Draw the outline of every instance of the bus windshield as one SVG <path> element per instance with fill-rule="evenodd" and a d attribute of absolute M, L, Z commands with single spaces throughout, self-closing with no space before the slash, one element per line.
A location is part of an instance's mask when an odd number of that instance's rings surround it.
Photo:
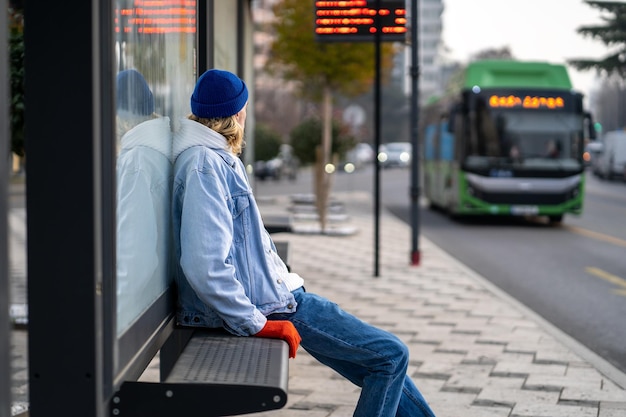
<path fill-rule="evenodd" d="M 495 158 L 499 164 L 508 163 L 520 164 L 528 167 L 537 166 L 543 168 L 553 166 L 579 168 L 583 133 L 582 129 L 581 116 L 577 114 L 534 111 L 505 111 L 477 112 L 473 130 L 466 145 L 466 155 L 469 161 L 478 162 L 483 159 L 488 159 L 493 163 Z"/>

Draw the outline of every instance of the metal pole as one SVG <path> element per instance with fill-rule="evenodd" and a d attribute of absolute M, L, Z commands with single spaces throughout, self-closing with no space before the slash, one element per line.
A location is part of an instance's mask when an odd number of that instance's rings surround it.
<path fill-rule="evenodd" d="M 8 149 L 9 127 L 8 119 L 9 111 L 8 99 L 10 95 L 8 70 L 9 54 L 8 50 L 7 5 L 6 0 L 0 0 L 0 8 L 3 18 L 0 28 L 0 54 L 3 58 L 0 62 L 0 79 L 2 83 L 0 87 L 0 138 L 0 417 L 11 417 L 11 381 L 10 340 L 11 336 L 9 322 L 9 265 L 8 244 L 8 205 L 7 178 L 9 171 L 8 165 L 9 161 Z"/>
<path fill-rule="evenodd" d="M 375 278 L 379 276 L 379 250 L 380 220 L 380 164 L 378 160 L 378 154 L 380 146 L 380 132 L 381 114 L 380 110 L 381 94 L 381 71 L 380 67 L 381 57 L 381 21 L 380 16 L 377 12 L 376 19 L 375 46 L 375 115 L 374 123 L 375 127 L 375 151 L 376 153 L 374 173 L 375 172 L 374 186 L 375 202 L 375 234 L 374 238 L 375 242 L 375 251 L 374 274 Z M 381 0 L 377 0 L 376 5 L 376 10 L 379 11 L 381 7 Z"/>
<path fill-rule="evenodd" d="M 411 14 L 410 18 L 411 26 L 411 66 L 410 70 L 412 87 L 411 104 L 411 131 L 412 153 L 411 176 L 410 194 L 411 202 L 412 245 L 411 260 L 411 265 L 420 265 L 419 237 L 419 198 L 420 194 L 419 171 L 419 99 L 419 91 L 418 87 L 419 73 L 419 66 L 418 55 L 419 45 L 418 34 L 419 30 L 418 23 L 418 0 L 411 0 Z"/>

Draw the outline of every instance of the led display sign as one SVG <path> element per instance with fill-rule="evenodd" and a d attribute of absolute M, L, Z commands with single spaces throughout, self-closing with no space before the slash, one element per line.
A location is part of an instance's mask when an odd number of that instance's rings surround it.
<path fill-rule="evenodd" d="M 196 0 L 134 0 L 131 7 L 123 7 L 115 10 L 115 33 L 154 34 L 181 33 L 196 33 Z"/>
<path fill-rule="evenodd" d="M 407 20 L 404 0 L 380 0 L 376 1 L 368 0 L 327 1 L 319 0 L 315 2 L 315 34 L 318 41 L 350 42 L 355 41 L 374 41 L 380 27 L 380 41 L 397 41 L 404 42 L 406 38 L 406 26 Z"/>
<path fill-rule="evenodd" d="M 559 109 L 564 108 L 565 102 L 563 98 L 559 96 L 555 97 L 533 96 L 528 95 L 523 97 L 514 95 L 492 95 L 489 99 L 489 106 L 492 108 L 517 108 L 538 109 L 542 108 L 551 109 Z"/>

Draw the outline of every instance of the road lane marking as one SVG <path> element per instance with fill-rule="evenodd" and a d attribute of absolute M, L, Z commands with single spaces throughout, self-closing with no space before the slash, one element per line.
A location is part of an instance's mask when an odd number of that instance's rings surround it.
<path fill-rule="evenodd" d="M 564 227 L 576 233 L 599 240 L 614 244 L 620 246 L 626 247 L 626 240 L 621 239 L 601 233 L 575 226 L 568 225 Z"/>
<path fill-rule="evenodd" d="M 611 283 L 622 288 L 614 289 L 613 288 L 612 292 L 618 295 L 622 296 L 626 296 L 626 279 L 621 278 L 615 275 L 609 273 L 599 268 L 593 267 L 587 267 L 586 270 L 588 273 Z"/>

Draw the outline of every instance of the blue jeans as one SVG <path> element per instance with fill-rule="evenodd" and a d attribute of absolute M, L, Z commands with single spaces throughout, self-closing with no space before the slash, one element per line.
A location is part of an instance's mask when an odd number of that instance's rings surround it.
<path fill-rule="evenodd" d="M 361 393 L 353 417 L 434 417 L 435 415 L 420 392 L 406 373 L 409 359 L 408 348 L 395 335 L 368 324 L 341 309 L 338 305 L 322 297 L 307 292 L 301 288 L 293 291 L 298 305 L 296 313 L 280 313 L 269 316 L 270 320 L 288 320 L 292 322 L 302 338 L 301 345 L 306 351 L 322 363 L 328 366 L 361 388 Z"/>

